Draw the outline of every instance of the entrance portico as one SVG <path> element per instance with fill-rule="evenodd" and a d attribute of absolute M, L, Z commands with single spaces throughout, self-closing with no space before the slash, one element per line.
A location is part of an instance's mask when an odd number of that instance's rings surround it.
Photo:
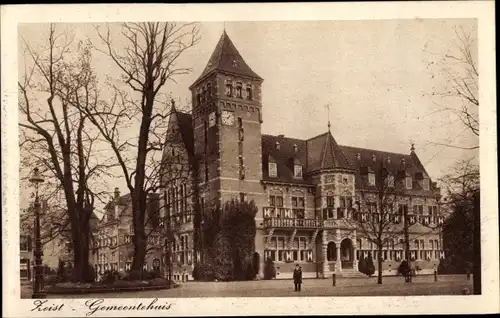
<path fill-rule="evenodd" d="M 356 247 L 353 242 L 356 236 L 356 233 L 351 231 L 344 231 L 340 229 L 323 230 L 323 263 L 322 270 L 323 277 L 328 277 L 334 273 L 340 274 L 343 272 L 357 272 Z"/>

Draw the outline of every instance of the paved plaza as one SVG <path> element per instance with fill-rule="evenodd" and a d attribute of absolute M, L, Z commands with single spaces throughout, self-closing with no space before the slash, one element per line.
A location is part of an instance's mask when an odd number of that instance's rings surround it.
<path fill-rule="evenodd" d="M 465 275 L 438 276 L 438 282 L 434 282 L 433 276 L 423 276 L 415 277 L 412 283 L 405 283 L 403 277 L 383 277 L 383 285 L 378 285 L 376 277 L 364 278 L 338 279 L 336 286 L 332 286 L 332 279 L 312 279 L 304 280 L 301 292 L 293 292 L 293 282 L 289 280 L 226 282 L 191 282 L 181 283 L 180 287 L 175 289 L 150 291 L 97 294 L 65 295 L 47 295 L 48 298 L 94 298 L 98 297 L 111 298 L 164 298 L 187 297 L 266 297 L 327 296 L 389 296 L 434 295 L 460 295 L 463 288 L 468 288 L 472 293 L 472 277 L 468 281 Z M 22 297 L 30 298 L 31 290 L 30 285 L 24 285 L 22 289 Z"/>

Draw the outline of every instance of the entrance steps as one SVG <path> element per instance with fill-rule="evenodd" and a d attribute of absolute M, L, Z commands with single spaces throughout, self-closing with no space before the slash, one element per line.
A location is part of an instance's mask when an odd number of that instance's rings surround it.
<path fill-rule="evenodd" d="M 356 271 L 353 269 L 344 269 L 337 275 L 343 278 L 358 278 L 367 277 L 366 275 L 358 271 Z"/>

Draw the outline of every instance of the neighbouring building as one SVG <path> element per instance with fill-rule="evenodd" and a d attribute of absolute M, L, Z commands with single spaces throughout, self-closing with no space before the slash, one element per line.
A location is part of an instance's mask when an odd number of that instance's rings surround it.
<path fill-rule="evenodd" d="M 132 221 L 132 211 L 131 198 L 130 194 L 121 196 L 118 188 L 115 188 L 113 199 L 104 207 L 104 215 L 98 223 L 94 244 L 93 261 L 96 273 L 102 274 L 106 271 L 115 270 L 121 273 L 128 272 L 131 268 L 134 249 L 133 243 L 134 235 L 134 229 Z M 164 266 L 163 251 L 164 251 L 163 232 L 159 230 L 159 209 L 157 195 L 152 194 L 148 200 L 145 221 L 145 228 L 148 239 L 146 259 L 143 265 L 143 270 L 149 271 L 158 270 L 163 273 Z"/>
<path fill-rule="evenodd" d="M 163 159 L 168 164 L 163 183 L 166 193 L 159 199 L 166 208 L 162 213 L 171 218 L 174 241 L 172 251 L 174 279 L 190 279 L 194 262 L 203 261 L 201 254 L 194 247 L 193 200 L 198 200 L 202 220 L 221 207 L 223 203 L 233 198 L 254 201 L 259 209 L 256 217 L 257 233 L 255 240 L 256 251 L 260 254 L 262 272 L 264 259 L 270 258 L 274 260 L 278 278 L 291 278 L 295 263 L 301 264 L 305 277 L 326 277 L 334 273 L 345 276 L 357 276 L 358 258 L 372 256 L 377 267 L 375 248 L 361 231 L 358 222 L 368 220 L 371 214 L 377 214 L 377 170 L 382 164 L 395 197 L 389 217 L 394 220 L 393 231 L 401 223 L 401 230 L 407 214 L 413 264 L 425 273 L 431 273 L 443 255 L 438 225 L 443 222 L 439 212 L 440 190 L 430 178 L 412 146 L 409 154 L 396 153 L 338 145 L 330 130 L 307 140 L 262 134 L 262 79 L 246 63 L 228 36 L 224 31 L 204 71 L 191 86 L 193 108 L 191 115 L 174 109 L 170 119 Z M 383 274 L 394 274 L 405 255 L 403 233 L 391 237 L 383 249 Z"/>
<path fill-rule="evenodd" d="M 55 210 L 45 201 L 41 199 L 41 225 L 42 261 L 43 265 L 57 271 L 59 260 L 64 261 L 66 266 L 72 266 L 73 262 L 73 254 L 70 239 L 69 241 L 70 231 L 61 231 L 53 221 L 59 218 L 62 219 L 65 211 Z M 35 246 L 34 235 L 34 218 L 33 203 L 27 209 L 22 212 L 20 223 L 20 275 L 21 279 L 33 279 L 34 254 L 33 254 Z M 90 228 L 94 235 L 97 227 L 98 218 L 93 212 L 90 219 Z M 92 262 L 93 256 L 92 257 L 93 246 L 90 246 L 90 250 L 89 261 Z"/>

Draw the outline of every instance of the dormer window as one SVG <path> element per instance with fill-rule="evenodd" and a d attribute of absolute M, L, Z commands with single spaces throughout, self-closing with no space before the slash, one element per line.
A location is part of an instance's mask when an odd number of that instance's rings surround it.
<path fill-rule="evenodd" d="M 236 97 L 238 98 L 242 98 L 242 84 L 239 82 L 238 81 L 236 88 Z"/>
<path fill-rule="evenodd" d="M 268 170 L 269 177 L 277 177 L 277 164 L 274 162 L 269 162 L 268 167 L 269 172 Z"/>
<path fill-rule="evenodd" d="M 375 180 L 375 174 L 373 173 L 369 173 L 368 176 L 368 184 L 371 186 L 375 186 L 376 181 Z"/>
<path fill-rule="evenodd" d="M 429 179 L 425 178 L 423 180 L 423 189 L 425 190 L 429 190 L 430 186 L 430 182 Z"/>
<path fill-rule="evenodd" d="M 275 148 L 278 150 L 280 150 L 280 143 L 277 141 L 275 144 Z"/>
<path fill-rule="evenodd" d="M 302 178 L 302 165 L 298 165 L 296 163 L 294 166 L 294 177 L 297 178 Z"/>
<path fill-rule="evenodd" d="M 293 148 L 295 153 L 299 152 L 298 151 L 298 146 L 295 144 L 294 143 Z"/>
<path fill-rule="evenodd" d="M 231 83 L 227 83 L 225 89 L 225 94 L 226 96 L 231 97 L 233 93 L 232 92 L 233 88 Z"/>
<path fill-rule="evenodd" d="M 252 100 L 253 98 L 253 94 L 252 87 L 251 85 L 247 85 L 246 88 L 246 99 L 248 100 Z"/>
<path fill-rule="evenodd" d="M 412 180 L 411 176 L 407 176 L 405 179 L 405 183 L 406 189 L 412 189 Z"/>

